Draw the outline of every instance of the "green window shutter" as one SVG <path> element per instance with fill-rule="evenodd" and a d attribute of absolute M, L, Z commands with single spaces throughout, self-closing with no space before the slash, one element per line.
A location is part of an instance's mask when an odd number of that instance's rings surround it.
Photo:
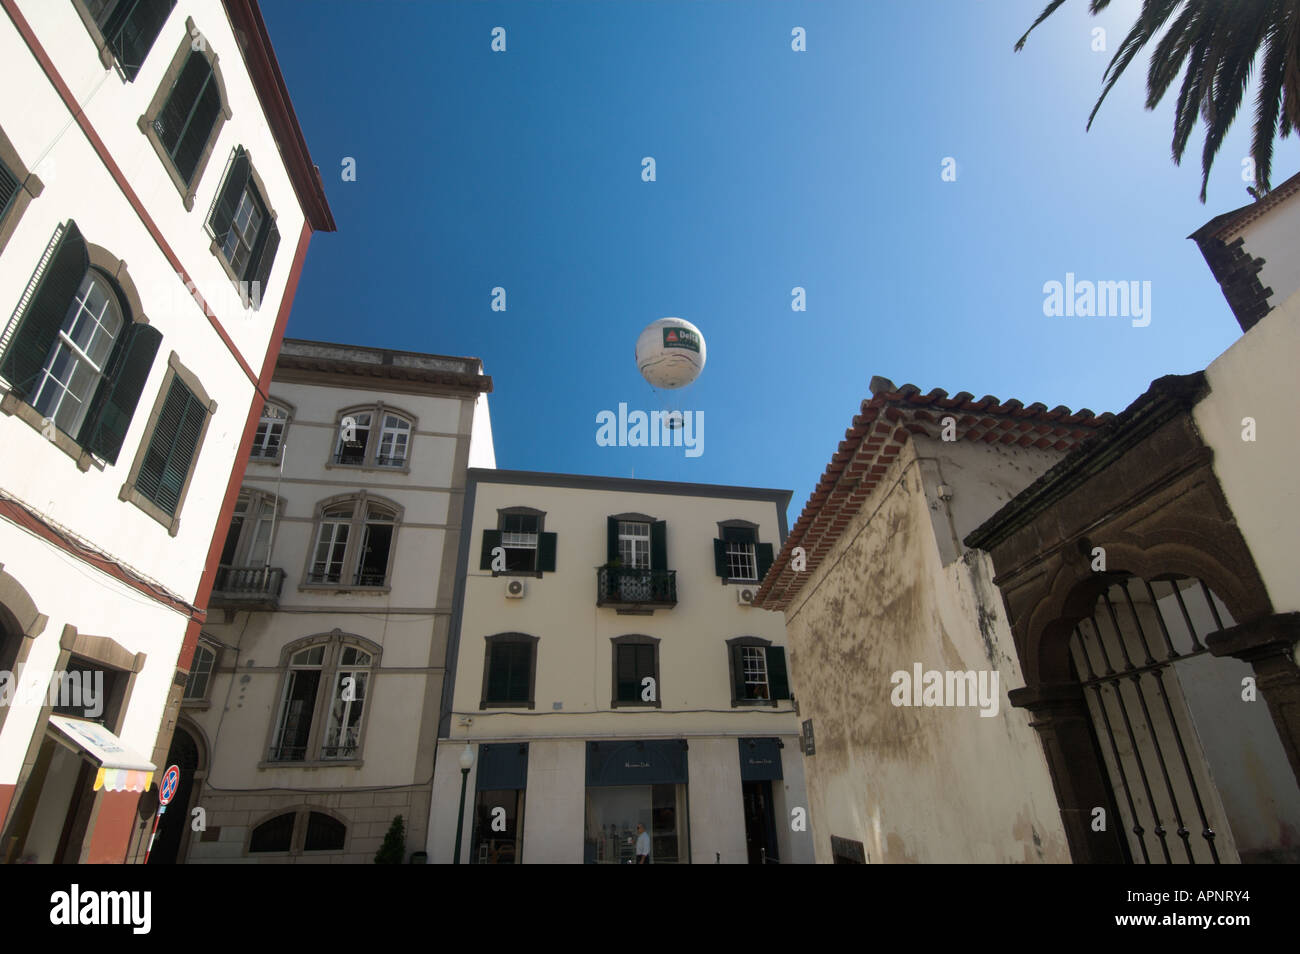
<path fill-rule="evenodd" d="M 498 640 L 492 644 L 488 684 L 487 702 L 525 704 L 529 702 L 533 646 L 530 642 L 504 641 Z"/>
<path fill-rule="evenodd" d="M 183 487 L 198 447 L 198 441 L 207 410 L 178 377 L 174 377 L 136 482 L 137 489 L 166 513 L 175 514 Z"/>
<path fill-rule="evenodd" d="M 761 582 L 774 561 L 773 545 L 769 543 L 760 543 L 756 545 L 757 567 L 757 578 Z"/>
<path fill-rule="evenodd" d="M 554 572 L 556 567 L 557 534 L 552 532 L 544 532 L 539 535 L 538 570 L 542 572 Z"/>
<path fill-rule="evenodd" d="M 785 652 L 784 647 L 773 647 L 766 648 L 766 662 L 768 671 L 769 689 L 769 695 L 772 700 L 785 699 L 790 698 L 790 693 Z"/>
<path fill-rule="evenodd" d="M 117 58 L 128 81 L 135 79 L 143 62 L 175 4 L 174 0 L 125 0 L 116 5 L 101 27 L 107 45 Z"/>
<path fill-rule="evenodd" d="M 249 160 L 242 146 L 237 149 L 224 185 L 215 202 L 209 220 L 209 224 L 219 247 L 223 244 L 232 225 L 234 216 L 249 179 L 251 167 Z"/>
<path fill-rule="evenodd" d="M 607 562 L 612 563 L 620 557 L 618 534 L 618 527 L 619 521 L 613 517 L 607 517 Z"/>
<path fill-rule="evenodd" d="M 745 682 L 742 647 L 738 645 L 729 646 L 733 686 L 733 700 L 737 701 L 745 699 Z"/>
<path fill-rule="evenodd" d="M 4 217 L 13 199 L 17 194 L 19 187 L 19 183 L 16 177 L 4 163 L 0 161 L 0 220 Z"/>
<path fill-rule="evenodd" d="M 485 530 L 483 536 L 480 567 L 481 570 L 492 570 L 492 550 L 497 547 L 501 546 L 501 531 L 497 530 Z"/>
<path fill-rule="evenodd" d="M 158 116 L 153 121 L 155 131 L 171 157 L 178 173 L 187 184 L 191 183 L 195 171 L 221 107 L 220 96 L 211 65 L 202 52 L 194 51 L 189 56 Z"/>
<path fill-rule="evenodd" d="M 721 539 L 714 539 L 713 544 L 714 549 L 715 571 L 716 575 L 724 579 L 729 577 L 725 546 L 725 541 Z"/>
<path fill-rule="evenodd" d="M 157 330 L 144 323 L 132 323 L 120 336 L 113 361 L 109 365 L 108 373 L 98 389 L 78 440 L 85 448 L 111 464 L 115 464 L 156 356 L 162 337 Z"/>
<path fill-rule="evenodd" d="M 252 297 L 259 303 L 264 294 L 280 240 L 280 235 L 275 221 L 271 221 L 263 227 L 260 241 L 261 247 L 260 251 L 255 257 L 250 259 L 251 280 L 257 284 L 257 293 Z M 251 265 L 255 259 L 256 267 Z"/>
<path fill-rule="evenodd" d="M 26 307 L 0 363 L 0 372 L 9 382 L 15 394 L 25 400 L 31 396 L 39 380 L 40 375 L 82 281 L 90 267 L 86 245 L 75 223 L 70 220 L 53 251 Z"/>
<path fill-rule="evenodd" d="M 652 570 L 668 570 L 666 543 L 666 521 L 656 521 L 651 524 L 650 566 Z"/>

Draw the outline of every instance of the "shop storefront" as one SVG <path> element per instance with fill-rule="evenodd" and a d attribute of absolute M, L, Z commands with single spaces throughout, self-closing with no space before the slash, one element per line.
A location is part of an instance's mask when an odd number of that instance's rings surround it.
<path fill-rule="evenodd" d="M 525 791 L 527 785 L 528 743 L 483 744 L 478 747 L 471 857 L 471 863 L 486 864 L 514 864 L 521 862 Z"/>
<path fill-rule="evenodd" d="M 585 863 L 605 864 L 634 863 L 638 824 L 643 825 L 651 840 L 651 864 L 690 863 L 687 824 L 687 741 L 677 740 L 620 740 L 587 742 L 586 779 Z"/>

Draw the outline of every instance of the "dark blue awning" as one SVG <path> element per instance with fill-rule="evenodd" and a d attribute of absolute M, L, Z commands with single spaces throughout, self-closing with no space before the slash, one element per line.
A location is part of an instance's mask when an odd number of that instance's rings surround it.
<path fill-rule="evenodd" d="M 741 775 L 742 781 L 782 780 L 783 776 L 780 744 L 777 738 L 740 738 L 739 743 L 739 751 Z"/>
<path fill-rule="evenodd" d="M 528 743 L 495 743 L 491 744 L 480 744 L 478 748 L 478 769 L 476 777 L 476 791 L 527 789 Z"/>
<path fill-rule="evenodd" d="M 678 784 L 687 782 L 687 748 L 685 739 L 636 741 L 618 740 L 587 743 L 586 775 L 588 787 L 656 784 Z"/>

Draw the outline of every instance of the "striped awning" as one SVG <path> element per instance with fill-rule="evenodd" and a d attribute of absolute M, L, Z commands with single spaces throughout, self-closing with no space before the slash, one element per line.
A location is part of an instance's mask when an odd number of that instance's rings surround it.
<path fill-rule="evenodd" d="M 112 732 L 97 723 L 51 714 L 50 725 L 57 729 L 78 749 L 99 766 L 94 783 L 94 790 L 123 791 L 147 791 L 151 786 L 156 767 L 152 762 L 130 749 Z"/>

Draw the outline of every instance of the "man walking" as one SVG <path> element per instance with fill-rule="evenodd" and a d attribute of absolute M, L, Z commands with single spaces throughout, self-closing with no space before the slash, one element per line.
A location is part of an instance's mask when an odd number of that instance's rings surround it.
<path fill-rule="evenodd" d="M 650 837 L 643 824 L 637 823 L 637 836 L 635 848 L 636 860 L 636 864 L 648 864 L 651 850 Z"/>

